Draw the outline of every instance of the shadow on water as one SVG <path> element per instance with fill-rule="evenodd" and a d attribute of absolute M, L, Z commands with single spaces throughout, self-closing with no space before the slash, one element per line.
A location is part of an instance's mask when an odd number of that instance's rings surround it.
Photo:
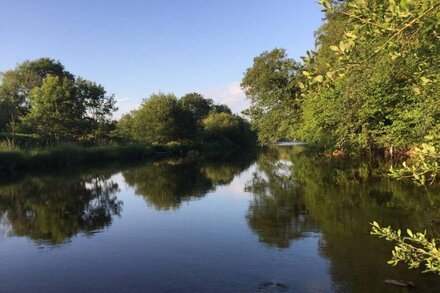
<path fill-rule="evenodd" d="M 438 237 L 440 233 L 440 199 L 438 190 L 432 190 L 428 193 L 410 183 L 392 181 L 380 175 L 388 167 L 372 162 L 362 162 L 347 164 L 341 161 L 314 157 L 307 154 L 301 146 L 294 147 L 280 147 L 271 149 L 260 156 L 253 176 L 246 186 L 246 190 L 254 195 L 246 217 L 249 226 L 258 236 L 260 241 L 270 247 L 287 248 L 295 243 L 295 239 L 305 237 L 311 232 L 317 232 L 321 234 L 319 253 L 331 262 L 329 271 L 333 280 L 335 291 L 350 292 L 386 292 L 399 289 L 383 282 L 386 279 L 413 281 L 422 292 L 431 291 L 439 292 L 440 280 L 436 275 L 421 274 L 421 270 L 408 270 L 405 265 L 389 266 L 386 262 L 391 256 L 392 245 L 381 239 L 377 239 L 369 234 L 371 227 L 369 223 L 375 220 L 383 224 L 402 229 L 410 228 L 419 231 L 427 230 L 431 236 Z"/>

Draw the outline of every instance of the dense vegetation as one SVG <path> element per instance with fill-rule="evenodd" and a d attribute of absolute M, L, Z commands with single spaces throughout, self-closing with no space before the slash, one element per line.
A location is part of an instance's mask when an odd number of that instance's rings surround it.
<path fill-rule="evenodd" d="M 440 142 L 440 91 L 439 60 L 440 44 L 438 30 L 440 23 L 440 4 L 438 0 L 402 0 L 398 1 L 358 0 L 335 1 L 321 0 L 325 14 L 325 21 L 316 34 L 316 50 L 308 52 L 301 62 L 288 58 L 286 51 L 282 49 L 274 49 L 255 58 L 253 66 L 247 70 L 241 85 L 251 101 L 251 106 L 246 112 L 258 134 L 260 141 L 271 142 L 283 139 L 300 139 L 320 148 L 347 152 L 378 151 L 401 149 L 406 150 L 424 142 L 428 137 L 434 145 Z"/>

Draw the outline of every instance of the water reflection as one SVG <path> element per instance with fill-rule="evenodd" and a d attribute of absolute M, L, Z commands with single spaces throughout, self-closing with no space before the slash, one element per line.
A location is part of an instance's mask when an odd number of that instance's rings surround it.
<path fill-rule="evenodd" d="M 41 253 L 33 246 L 11 237 L 2 243 L 0 277 L 4 290 L 17 292 L 40 291 L 62 292 L 65 285 L 72 291 L 117 292 L 128 291 L 198 291 L 239 292 L 283 288 L 299 292 L 322 291 L 359 292 L 392 292 L 395 288 L 384 283 L 385 278 L 415 282 L 421 292 L 438 292 L 440 281 L 437 277 L 408 270 L 405 266 L 391 267 L 385 262 L 390 258 L 391 244 L 369 235 L 370 222 L 374 220 L 398 228 L 427 229 L 431 236 L 440 237 L 440 200 L 438 189 L 427 193 L 411 184 L 393 181 L 379 176 L 387 167 L 373 162 L 348 164 L 307 154 L 303 146 L 270 148 L 259 154 L 243 152 L 236 157 L 213 160 L 190 158 L 161 160 L 127 168 L 120 174 L 114 176 L 120 169 L 101 170 L 91 174 L 26 178 L 19 182 L 0 186 L 0 237 L 23 236 L 37 243 L 62 244 L 79 234 L 90 235 L 114 224 L 100 236 L 73 242 L 62 249 Z M 182 204 L 201 199 L 222 185 L 227 186 L 198 204 L 179 210 Z M 123 180 L 132 188 L 120 192 L 117 182 Z M 116 222 L 115 217 L 122 214 L 122 198 L 125 202 L 123 215 Z M 59 263 L 66 264 L 64 272 L 59 269 Z"/>
<path fill-rule="evenodd" d="M 260 241 L 268 245 L 283 248 L 289 247 L 291 240 L 301 237 L 306 233 L 316 230 L 316 224 L 309 216 L 304 201 L 302 188 L 298 181 L 292 177 L 291 170 L 291 162 L 275 159 L 269 156 L 262 156 L 257 164 L 257 171 L 253 173 L 252 180 L 246 185 L 245 190 L 254 194 L 246 218 L 250 228 L 258 234 Z"/>
<path fill-rule="evenodd" d="M 215 190 L 216 186 L 229 184 L 237 174 L 248 168 L 255 159 L 255 152 L 249 152 L 241 154 L 240 158 L 235 157 L 223 158 L 221 162 L 188 158 L 180 159 L 170 159 L 154 162 L 135 168 L 127 170 L 123 174 L 126 183 L 135 189 L 135 193 L 143 197 L 146 201 L 148 205 L 152 206 L 157 210 L 161 210 L 178 209 L 182 203 L 204 197 L 209 192 Z"/>
<path fill-rule="evenodd" d="M 78 177 L 34 177 L 25 179 L 21 182 L 0 187 L 0 222 L 1 230 L 8 236 L 25 236 L 38 243 L 59 244 L 66 241 L 78 233 L 91 234 L 110 225 L 113 216 L 120 215 L 122 208 L 122 202 L 117 199 L 116 194 L 119 190 L 118 185 L 106 176 L 87 175 Z"/>
<path fill-rule="evenodd" d="M 314 157 L 309 155 L 300 147 L 289 147 L 271 149 L 259 158 L 256 171 L 251 181 L 246 185 L 246 190 L 253 193 L 254 197 L 246 217 L 249 226 L 266 245 L 287 248 L 299 237 L 303 236 L 306 232 L 320 232 L 321 238 L 319 249 L 320 254 L 331 261 L 330 271 L 336 291 L 359 292 L 370 292 L 385 291 L 393 289 L 383 283 L 383 279 L 399 279 L 410 280 L 418 284 L 422 284 L 423 290 L 432 290 L 427 284 L 435 279 L 433 276 L 423 275 L 415 271 L 409 271 L 405 266 L 391 267 L 386 262 L 390 257 L 391 245 L 369 235 L 370 227 L 369 223 L 376 220 L 383 224 L 404 229 L 409 227 L 415 230 L 428 230 L 431 236 L 440 236 L 440 201 L 438 189 L 427 193 L 411 184 L 393 181 L 376 175 L 381 174 L 386 166 L 374 162 L 345 165 L 341 161 Z"/>

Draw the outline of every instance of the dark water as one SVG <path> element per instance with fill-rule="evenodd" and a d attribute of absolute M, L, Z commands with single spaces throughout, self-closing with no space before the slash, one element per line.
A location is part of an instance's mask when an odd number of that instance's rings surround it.
<path fill-rule="evenodd" d="M 391 267 L 385 263 L 390 257 L 391 245 L 368 234 L 372 220 L 398 228 L 427 229 L 433 237 L 440 235 L 440 193 L 419 190 L 411 184 L 395 182 L 373 176 L 382 171 L 376 166 L 367 163 L 346 167 L 302 154 L 302 146 L 276 148 L 257 154 L 243 154 L 216 162 L 193 159 L 167 159 L 128 168 L 111 168 L 74 174 L 28 177 L 0 186 L 0 292 L 404 292 L 408 290 L 384 283 L 385 279 L 412 281 L 417 285 L 415 292 L 440 292 L 440 277 L 423 274 L 416 270 L 409 270 L 404 266 Z"/>

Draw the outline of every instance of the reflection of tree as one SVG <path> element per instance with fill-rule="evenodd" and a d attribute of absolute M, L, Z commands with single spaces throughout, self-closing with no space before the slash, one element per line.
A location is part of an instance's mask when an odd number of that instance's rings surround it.
<path fill-rule="evenodd" d="M 53 244 L 61 243 L 78 233 L 84 233 L 88 234 L 110 225 L 113 215 L 120 215 L 122 202 L 117 200 L 115 194 L 118 190 L 118 185 L 104 177 L 86 176 L 77 178 L 62 178 L 58 177 L 30 178 L 16 184 L 0 187 L 0 213 L 4 220 L 2 224 L 10 226 L 11 233 L 18 236 L 26 236 L 38 242 L 47 242 Z"/>
<path fill-rule="evenodd" d="M 130 185 L 135 187 L 136 193 L 143 196 L 149 204 L 153 205 L 157 210 L 164 210 L 172 208 L 178 208 L 182 202 L 202 197 L 213 188 L 211 181 L 204 176 L 196 164 L 191 162 L 160 161 L 137 168 L 129 170 L 123 173 L 126 182 Z"/>
<path fill-rule="evenodd" d="M 321 232 L 320 253 L 331 261 L 330 272 L 338 292 L 385 292 L 391 288 L 382 281 L 386 278 L 413 281 L 421 287 L 421 291 L 431 291 L 439 288 L 439 282 L 409 270 L 405 267 L 390 267 L 386 262 L 390 257 L 390 245 L 368 235 L 371 221 L 376 220 L 387 225 L 400 228 L 409 227 L 414 230 L 427 230 L 438 236 L 440 232 L 440 200 L 438 190 L 427 194 L 412 185 L 377 176 L 389 167 L 373 162 L 347 164 L 339 160 L 325 159 L 298 153 L 295 149 L 288 155 L 288 148 L 276 148 L 262 154 L 258 162 L 258 170 L 246 188 L 256 196 L 251 204 L 247 218 L 250 226 L 266 244 L 287 247 L 292 240 L 304 231 L 309 231 L 315 227 Z M 422 287 L 433 281 L 437 286 Z M 300 222 L 298 215 L 304 215 L 304 222 Z"/>
<path fill-rule="evenodd" d="M 314 230 L 315 225 L 308 215 L 303 199 L 302 190 L 298 184 L 292 177 L 290 171 L 290 164 L 285 161 L 280 161 L 266 154 L 258 161 L 258 170 L 253 175 L 252 181 L 246 185 L 246 191 L 254 193 L 254 198 L 250 205 L 248 213 L 246 217 L 249 225 L 258 235 L 261 241 L 271 246 L 284 247 L 288 247 L 291 240 L 300 237 L 306 232 Z"/>
<path fill-rule="evenodd" d="M 182 202 L 193 200 L 202 197 L 210 191 L 214 190 L 216 186 L 230 183 L 234 177 L 250 166 L 255 157 L 255 152 L 251 155 L 247 155 L 237 158 L 213 161 L 204 160 L 206 161 L 188 159 L 174 160 L 164 160 L 156 162 L 123 172 L 123 175 L 127 183 L 135 188 L 136 193 L 144 197 L 148 204 L 153 205 L 157 210 L 178 209 Z"/>
<path fill-rule="evenodd" d="M 390 289 L 378 276 L 385 278 L 411 280 L 417 284 L 422 282 L 417 279 L 422 278 L 417 272 L 407 270 L 404 266 L 396 267 L 390 267 L 386 262 L 390 257 L 390 245 L 374 238 L 369 235 L 370 227 L 369 223 L 375 220 L 400 228 L 409 227 L 420 230 L 428 229 L 438 235 L 439 231 L 438 221 L 440 217 L 440 201 L 438 197 L 426 194 L 412 185 L 401 182 L 392 181 L 382 177 L 375 176 L 379 165 L 370 163 L 359 163 L 348 166 L 344 166 L 336 161 L 320 160 L 312 159 L 307 156 L 293 156 L 292 160 L 294 164 L 293 173 L 304 188 L 305 203 L 312 217 L 317 221 L 322 232 L 322 240 L 319 252 L 331 261 L 330 273 L 341 291 L 358 292 L 385 292 Z M 346 276 L 355 276 L 350 279 Z M 429 290 L 425 287 L 422 291 Z M 375 272 L 371 274 L 373 267 Z"/>

